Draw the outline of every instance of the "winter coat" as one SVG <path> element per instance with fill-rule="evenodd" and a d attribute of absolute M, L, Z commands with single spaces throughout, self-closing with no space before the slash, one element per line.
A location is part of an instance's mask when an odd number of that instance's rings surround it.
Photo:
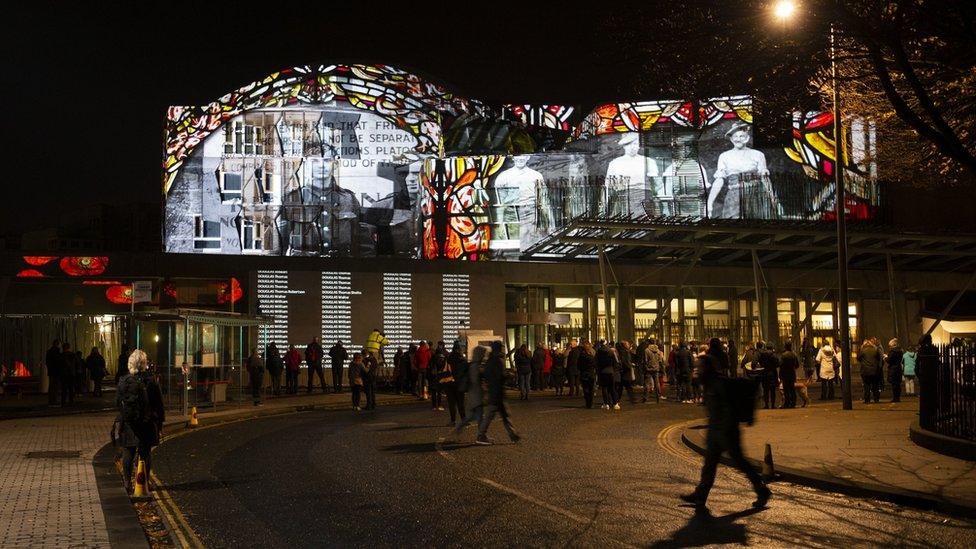
<path fill-rule="evenodd" d="M 532 357 L 517 350 L 515 354 L 514 360 L 516 368 L 518 374 L 523 375 L 532 373 Z"/>
<path fill-rule="evenodd" d="M 101 354 L 90 354 L 86 360 L 86 366 L 92 379 L 99 380 L 105 377 L 107 373 L 105 360 Z"/>
<path fill-rule="evenodd" d="M 459 351 L 452 351 L 448 356 L 447 361 L 451 372 L 455 380 L 457 390 L 463 392 L 467 390 L 469 368 L 469 364 L 464 354 Z"/>
<path fill-rule="evenodd" d="M 321 365 L 323 354 L 322 347 L 316 341 L 308 345 L 305 350 L 305 359 L 308 366 L 313 367 L 317 367 Z"/>
<path fill-rule="evenodd" d="M 577 364 L 581 380 L 593 380 L 596 376 L 596 360 L 595 356 L 588 353 L 581 349 L 578 355 L 578 360 Z"/>
<path fill-rule="evenodd" d="M 134 375 L 130 374 L 123 376 L 119 383 L 116 398 L 116 405 L 120 412 L 117 445 L 124 447 L 136 447 L 142 445 L 154 446 L 159 444 L 159 437 L 165 418 L 165 412 L 160 387 L 148 372 L 140 372 Z M 127 400 L 136 402 L 139 410 L 139 420 L 131 422 L 125 419 L 122 414 L 123 402 Z M 131 395 L 132 399 L 126 398 Z"/>
<path fill-rule="evenodd" d="M 284 367 L 283 361 L 276 351 L 269 352 L 266 352 L 266 367 L 269 373 L 273 375 L 279 374 L 283 371 Z"/>
<path fill-rule="evenodd" d="M 286 354 L 284 360 L 287 370 L 295 372 L 299 371 L 301 362 L 302 361 L 300 353 L 297 349 L 290 349 Z"/>
<path fill-rule="evenodd" d="M 568 352 L 566 364 L 566 371 L 568 376 L 575 376 L 580 374 L 579 361 L 583 349 L 579 346 L 574 347 Z"/>
<path fill-rule="evenodd" d="M 799 368 L 800 364 L 796 354 L 791 351 L 785 351 L 781 357 L 780 364 L 780 371 L 779 376 L 785 387 L 788 383 L 795 383 L 797 378 L 796 370 Z"/>
<path fill-rule="evenodd" d="M 765 348 L 759 355 L 758 359 L 763 371 L 763 379 L 765 383 L 772 385 L 777 385 L 779 380 L 778 371 L 780 366 L 780 362 L 775 353 Z"/>
<path fill-rule="evenodd" d="M 694 357 L 687 347 L 681 346 L 675 353 L 675 374 L 683 379 L 690 379 Z"/>
<path fill-rule="evenodd" d="M 837 377 L 837 373 L 835 367 L 835 353 L 832 347 L 828 345 L 824 345 L 817 354 L 816 360 L 820 367 L 819 374 L 820 379 L 827 380 L 831 380 Z"/>
<path fill-rule="evenodd" d="M 857 357 L 860 368 L 861 375 L 871 377 L 881 373 L 881 357 L 879 351 L 873 344 L 868 343 L 863 345 L 858 353 Z"/>
<path fill-rule="evenodd" d="M 567 354 L 560 350 L 557 351 L 551 354 L 552 360 L 552 366 L 551 373 L 555 380 L 560 380 L 565 377 L 566 373 Z"/>
<path fill-rule="evenodd" d="M 651 344 L 645 350 L 645 363 L 647 371 L 652 372 L 658 372 L 663 369 L 664 359 L 663 353 L 660 350 L 656 344 Z"/>
<path fill-rule="evenodd" d="M 629 381 L 635 380 L 634 368 L 633 364 L 632 355 L 630 351 L 621 345 L 617 349 L 620 365 L 620 375 L 622 380 Z"/>
<path fill-rule="evenodd" d="M 544 360 L 543 364 L 542 369 L 543 374 L 547 374 L 551 373 L 553 360 L 552 359 L 552 354 L 549 349 L 544 349 Z"/>
<path fill-rule="evenodd" d="M 596 366 L 599 374 L 606 375 L 613 375 L 618 366 L 615 365 L 615 356 L 607 346 L 602 345 L 596 349 Z"/>
<path fill-rule="evenodd" d="M 47 375 L 50 377 L 55 377 L 60 376 L 63 369 L 64 369 L 62 353 L 60 347 L 54 346 L 47 350 L 45 364 L 47 368 Z"/>
<path fill-rule="evenodd" d="M 484 370 L 483 376 L 486 382 L 488 390 L 488 403 L 494 405 L 500 404 L 504 398 L 504 364 L 501 356 L 492 352 L 487 361 Z"/>
<path fill-rule="evenodd" d="M 889 350 L 886 359 L 888 366 L 888 381 L 891 383 L 899 383 L 903 375 L 903 351 L 898 347 L 894 347 Z"/>
<path fill-rule="evenodd" d="M 349 359 L 348 352 L 344 347 L 337 343 L 329 349 L 329 354 L 333 367 L 341 367 L 342 363 Z"/>
<path fill-rule="evenodd" d="M 904 370 L 903 372 L 905 376 L 915 376 L 916 352 L 905 352 L 902 357 Z"/>
<path fill-rule="evenodd" d="M 359 362 L 354 361 L 349 364 L 348 371 L 349 380 L 351 384 L 360 386 L 364 385 L 366 374 L 364 365 L 361 361 Z"/>
<path fill-rule="evenodd" d="M 545 350 L 541 347 L 536 347 L 536 348 L 531 358 L 531 366 L 532 370 L 536 370 L 540 371 L 543 370 L 545 363 Z"/>
<path fill-rule="evenodd" d="M 429 366 L 432 355 L 429 347 L 425 344 L 418 348 L 415 354 L 416 361 L 418 370 L 425 372 Z"/>

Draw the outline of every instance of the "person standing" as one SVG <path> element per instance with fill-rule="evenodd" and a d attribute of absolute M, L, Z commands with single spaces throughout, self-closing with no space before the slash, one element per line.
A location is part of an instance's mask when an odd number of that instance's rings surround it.
<path fill-rule="evenodd" d="M 776 409 L 777 388 L 779 384 L 779 379 L 778 372 L 780 368 L 780 362 L 773 351 L 770 344 L 768 348 L 764 342 L 760 341 L 756 343 L 756 348 L 759 353 L 758 360 L 763 373 L 761 378 L 763 395 L 764 409 Z"/>
<path fill-rule="evenodd" d="M 485 365 L 484 376 L 488 390 L 488 398 L 487 407 L 480 423 L 476 443 L 480 445 L 489 445 L 493 442 L 486 436 L 494 415 L 499 414 L 510 439 L 513 443 L 517 443 L 521 438 L 514 429 L 504 402 L 504 364 L 503 360 L 504 352 L 502 343 L 494 340 L 491 345 L 491 352 Z"/>
<path fill-rule="evenodd" d="M 271 383 L 272 393 L 276 397 L 281 395 L 281 376 L 284 369 L 284 365 L 275 342 L 271 342 L 266 346 L 265 359 Z"/>
<path fill-rule="evenodd" d="M 107 372 L 104 358 L 100 353 L 97 347 L 92 347 L 90 354 L 86 359 L 86 366 L 93 383 L 93 396 L 98 397 L 102 397 L 102 382 Z"/>
<path fill-rule="evenodd" d="M 531 389 L 534 391 L 539 391 L 543 389 L 543 372 L 545 361 L 545 349 L 543 344 L 541 341 L 536 343 L 536 347 L 531 357 Z"/>
<path fill-rule="evenodd" d="M 905 381 L 905 393 L 909 396 L 916 396 L 915 380 L 916 376 L 916 355 L 915 348 L 912 348 L 905 352 L 903 356 L 904 373 Z"/>
<path fill-rule="evenodd" d="M 755 508 L 764 508 L 772 494 L 753 467 L 746 461 L 741 446 L 741 435 L 733 401 L 732 386 L 727 378 L 721 375 L 717 363 L 718 357 L 725 354 L 720 341 L 714 337 L 709 343 L 708 360 L 703 361 L 702 379 L 708 416 L 706 447 L 700 482 L 692 493 L 679 496 L 682 500 L 692 504 L 701 509 L 705 508 L 710 491 L 714 483 L 718 465 L 723 452 L 727 452 L 735 467 L 744 473 L 752 485 L 757 497 L 753 504 Z"/>
<path fill-rule="evenodd" d="M 803 376 L 807 383 L 811 383 L 815 378 L 816 368 L 817 364 L 815 359 L 817 352 L 811 344 L 809 338 L 804 338 L 801 344 L 800 357 L 801 364 L 803 368 Z"/>
<path fill-rule="evenodd" d="M 353 409 L 357 411 L 361 410 L 361 395 L 364 385 L 364 369 L 361 353 L 354 353 L 352 360 L 349 366 L 349 381 L 351 392 Z"/>
<path fill-rule="evenodd" d="M 577 340 L 574 339 L 570 341 L 570 348 L 567 355 L 566 366 L 566 371 L 568 382 L 570 396 L 579 396 L 580 392 L 580 375 L 579 360 L 582 349 Z"/>
<path fill-rule="evenodd" d="M 60 390 L 61 378 L 62 372 L 64 368 L 62 351 L 59 339 L 54 339 L 51 347 L 47 351 L 45 357 L 45 363 L 48 379 L 48 402 L 49 406 L 53 406 L 57 404 Z"/>
<path fill-rule="evenodd" d="M 447 366 L 447 354 L 444 342 L 439 341 L 432 356 L 429 367 L 430 383 L 430 396 L 433 410 L 443 411 L 442 390 L 440 384 L 440 380 L 444 373 Z"/>
<path fill-rule="evenodd" d="M 653 389 L 655 398 L 658 401 L 662 395 L 659 378 L 663 370 L 665 359 L 663 353 L 657 345 L 655 340 L 651 339 L 645 349 L 644 354 L 645 369 L 644 390 L 642 402 L 647 402 L 648 391 Z"/>
<path fill-rule="evenodd" d="M 128 374 L 128 359 L 130 352 L 128 344 L 123 344 L 116 362 L 117 367 L 114 382 L 116 386 L 117 386 L 122 377 Z M 195 363 L 199 365 L 199 362 Z"/>
<path fill-rule="evenodd" d="M 455 426 L 459 420 L 464 420 L 464 405 L 463 392 L 459 391 L 459 380 L 465 380 L 467 372 L 466 359 L 461 349 L 460 343 L 455 342 L 450 353 L 447 358 L 445 368 L 439 381 L 441 387 L 445 394 L 450 415 L 450 425 Z"/>
<path fill-rule="evenodd" d="M 531 384 L 532 372 L 532 356 L 529 352 L 526 344 L 522 344 L 515 353 L 514 361 L 518 380 L 518 385 L 520 392 L 520 400 L 527 400 L 529 396 L 529 392 Z"/>
<path fill-rule="evenodd" d="M 418 398 L 424 399 L 429 398 L 425 393 L 429 385 L 428 371 L 432 354 L 429 346 L 426 341 L 421 340 L 420 344 L 416 352 L 416 361 L 418 380 Z"/>
<path fill-rule="evenodd" d="M 464 414 L 454 430 L 454 436 L 459 435 L 465 427 L 471 423 L 479 426 L 483 416 L 484 406 L 481 382 L 482 374 L 488 354 L 489 349 L 483 346 L 477 346 L 472 352 L 472 360 L 468 367 L 466 379 L 463 388 L 466 392 L 464 399 Z"/>
<path fill-rule="evenodd" d="M 894 338 L 888 342 L 888 352 L 885 359 L 888 369 L 888 380 L 891 385 L 892 391 L 892 402 L 900 402 L 904 369 L 903 359 L 904 355 L 897 338 Z"/>
<path fill-rule="evenodd" d="M 62 407 L 65 406 L 66 399 L 69 404 L 73 404 L 76 389 L 75 387 L 76 355 L 72 352 L 70 344 L 66 342 L 62 344 L 62 353 L 60 379 L 61 399 L 60 403 Z"/>
<path fill-rule="evenodd" d="M 308 370 L 307 374 L 308 378 L 307 393 L 310 394 L 313 389 L 313 381 L 316 374 L 319 377 L 320 387 L 323 393 L 327 392 L 323 369 L 322 368 L 323 350 L 318 341 L 318 337 L 313 337 L 311 342 L 305 347 L 305 359 Z"/>
<path fill-rule="evenodd" d="M 939 406 L 939 392 L 938 387 L 939 371 L 942 367 L 939 349 L 933 345 L 931 334 L 925 334 L 920 338 L 915 361 L 915 367 L 919 385 L 919 417 L 922 428 L 931 429 Z"/>
<path fill-rule="evenodd" d="M 291 344 L 288 351 L 285 356 L 284 360 L 286 369 L 286 392 L 289 394 L 297 394 L 298 390 L 298 382 L 301 360 L 301 356 L 294 344 Z"/>
<path fill-rule="evenodd" d="M 377 365 L 381 365 L 384 363 L 383 350 L 390 342 L 378 328 L 374 328 L 368 337 L 364 348 L 364 352 L 371 354 L 375 360 Z"/>
<path fill-rule="evenodd" d="M 376 404 L 376 392 L 377 378 L 379 371 L 379 363 L 375 355 L 371 352 L 363 352 L 362 369 L 363 390 L 366 398 L 365 410 L 375 410 Z"/>
<path fill-rule="evenodd" d="M 798 357 L 793 351 L 791 342 L 784 343 L 784 351 L 781 357 L 780 364 L 780 380 L 782 384 L 784 399 L 783 408 L 795 408 L 797 396 L 796 390 L 797 370 L 800 366 Z"/>
<path fill-rule="evenodd" d="M 566 377 L 566 363 L 567 359 L 566 350 L 558 347 L 554 347 L 551 352 L 552 362 L 551 379 L 557 396 L 562 396 L 564 393 L 564 388 Z"/>
<path fill-rule="evenodd" d="M 554 346 L 551 348 L 544 348 L 544 360 L 542 370 L 542 378 L 541 389 L 545 390 L 553 387 L 552 372 L 552 368 L 553 360 L 552 355 L 555 348 Z"/>
<path fill-rule="evenodd" d="M 622 400 L 624 390 L 626 390 L 630 404 L 636 404 L 636 397 L 633 388 L 633 384 L 636 378 L 633 361 L 632 344 L 627 340 L 622 340 L 617 343 L 616 348 L 620 367 L 619 382 L 617 386 L 617 401 Z"/>
<path fill-rule="evenodd" d="M 261 399 L 261 394 L 263 387 L 263 375 L 266 367 L 265 360 L 260 356 L 258 347 L 254 347 L 250 355 L 247 359 L 247 367 L 251 386 L 252 402 L 254 406 L 259 406 L 263 405 Z"/>
<path fill-rule="evenodd" d="M 678 400 L 683 403 L 691 403 L 691 378 L 694 358 L 686 343 L 682 340 L 679 340 L 677 351 L 675 353 L 675 379 L 677 387 L 678 396 Z"/>
<path fill-rule="evenodd" d="M 835 365 L 837 364 L 834 349 L 829 342 L 825 342 L 823 346 L 816 356 L 816 361 L 818 365 L 818 377 L 821 383 L 821 393 L 820 400 L 834 400 L 834 381 L 836 377 Z"/>
<path fill-rule="evenodd" d="M 343 365 L 349 358 L 347 350 L 343 346 L 341 340 L 337 340 L 335 344 L 330 348 L 329 353 L 331 363 L 333 387 L 335 393 L 342 393 Z"/>
<path fill-rule="evenodd" d="M 871 339 L 866 339 L 862 344 L 857 355 L 864 392 L 863 401 L 866 405 L 873 401 L 877 403 L 880 399 L 882 371 L 881 358 L 879 351 Z"/>
<path fill-rule="evenodd" d="M 158 384 L 149 372 L 147 356 L 142 350 L 136 349 L 128 358 L 127 370 L 129 373 L 121 378 L 116 392 L 116 405 L 119 411 L 119 415 L 113 430 L 117 430 L 117 437 L 113 436 L 117 445 L 126 449 L 123 455 L 123 482 L 127 492 L 132 493 L 133 464 L 137 453 L 144 463 L 146 479 L 151 478 L 151 448 L 159 444 L 165 416 L 161 391 Z"/>
<path fill-rule="evenodd" d="M 616 401 L 616 392 L 614 380 L 614 374 L 617 367 L 614 363 L 615 357 L 610 348 L 604 340 L 599 340 L 596 350 L 596 366 L 598 374 L 598 382 L 600 386 L 603 404 L 602 409 L 606 410 L 615 409 L 620 410 L 619 405 Z"/>
<path fill-rule="evenodd" d="M 583 341 L 582 345 L 579 347 L 578 360 L 579 378 L 586 408 L 591 409 L 593 404 L 594 388 L 594 384 L 597 377 L 597 372 L 596 353 L 589 341 Z"/>

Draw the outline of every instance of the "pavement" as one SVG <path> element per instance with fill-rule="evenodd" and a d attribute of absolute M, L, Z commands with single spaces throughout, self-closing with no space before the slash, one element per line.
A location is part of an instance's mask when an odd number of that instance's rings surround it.
<path fill-rule="evenodd" d="M 916 398 L 908 398 L 899 403 L 884 402 L 867 405 L 855 401 L 853 410 L 844 411 L 839 400 L 826 403 L 814 401 L 807 408 L 758 410 L 755 425 L 742 428 L 744 453 L 756 462 L 763 459 L 766 443 L 770 445 L 775 469 L 785 480 L 849 494 L 872 497 L 918 507 L 938 509 L 950 513 L 976 517 L 976 462 L 953 458 L 920 447 L 909 439 L 909 425 L 918 418 L 918 402 Z M 683 441 L 700 454 L 705 444 L 706 429 L 700 428 L 703 423 L 687 427 L 683 432 Z"/>
<path fill-rule="evenodd" d="M 48 412 L 54 416 L 11 419 L 0 422 L 0 547 L 11 549 L 38 547 L 92 547 L 147 546 L 145 540 L 133 539 L 128 522 L 134 516 L 114 511 L 107 513 L 106 501 L 115 501 L 124 496 L 120 482 L 98 482 L 107 468 L 95 458 L 114 460 L 115 451 L 104 451 L 116 413 L 103 411 L 98 399 L 91 399 L 92 405 L 78 404 L 65 416 L 60 408 L 46 409 L 46 396 L 35 404 L 25 395 L 21 408 L 33 407 L 33 414 Z M 338 395 L 304 395 L 266 399 L 264 407 L 244 406 L 199 412 L 201 425 L 242 418 L 299 411 L 350 408 L 350 396 L 348 392 Z M 171 416 L 164 427 L 164 434 L 172 434 L 185 428 L 187 417 Z M 377 405 L 418 401 L 414 396 L 401 397 L 380 393 L 377 397 Z"/>

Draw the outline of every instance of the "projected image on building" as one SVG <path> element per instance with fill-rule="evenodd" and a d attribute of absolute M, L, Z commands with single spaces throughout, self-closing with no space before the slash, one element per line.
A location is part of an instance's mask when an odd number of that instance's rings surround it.
<path fill-rule="evenodd" d="M 829 219 L 834 208 L 832 119 L 828 113 L 794 114 L 791 147 L 756 146 L 751 97 L 739 96 L 703 100 L 653 101 L 599 105 L 572 125 L 573 108 L 553 105 L 488 106 L 476 100 L 462 99 L 416 76 L 387 66 L 334 65 L 292 68 L 245 87 L 205 107 L 171 107 L 164 173 L 166 250 L 171 252 L 355 257 L 388 256 L 474 260 L 513 259 L 580 216 L 626 219 L 639 218 L 798 220 Z M 847 124 L 849 216 L 870 219 L 878 202 L 874 161 L 874 127 L 866 122 Z"/>

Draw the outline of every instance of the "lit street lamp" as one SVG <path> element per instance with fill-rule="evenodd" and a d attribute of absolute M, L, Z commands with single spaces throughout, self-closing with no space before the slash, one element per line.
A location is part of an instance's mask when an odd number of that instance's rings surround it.
<path fill-rule="evenodd" d="M 842 131 L 836 47 L 836 25 L 831 21 L 830 32 L 830 60 L 831 66 L 834 149 L 835 212 L 837 236 L 838 284 L 838 333 L 840 338 L 841 356 L 841 384 L 844 410 L 852 410 L 851 378 L 851 353 L 848 284 L 848 257 L 847 253 L 845 193 L 843 170 Z M 796 4 L 790 0 L 781 0 L 773 6 L 774 16 L 783 21 L 792 17 L 796 11 Z"/>

